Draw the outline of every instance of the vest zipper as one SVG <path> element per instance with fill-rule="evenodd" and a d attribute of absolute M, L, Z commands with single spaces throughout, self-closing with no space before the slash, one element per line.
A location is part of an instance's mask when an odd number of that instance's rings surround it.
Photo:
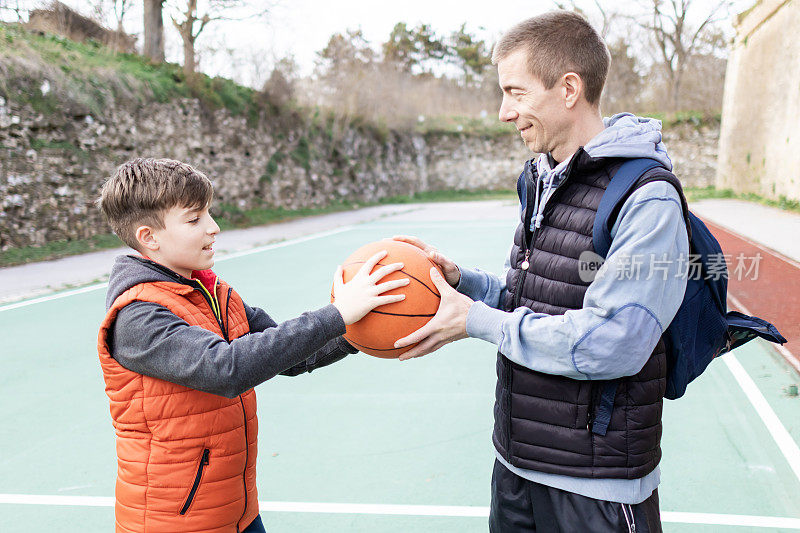
<path fill-rule="evenodd" d="M 520 266 L 521 272 L 518 278 L 515 286 L 514 303 L 512 311 L 519 307 L 521 302 L 521 291 L 530 263 L 530 257 L 533 246 L 535 242 L 536 231 L 537 227 L 530 231 L 530 238 L 526 238 L 532 221 L 536 215 L 531 208 L 531 216 L 527 217 L 527 209 L 533 199 L 527 193 L 526 198 L 526 213 L 523 219 L 523 244 L 525 248 L 524 259 Z M 506 389 L 508 393 L 508 398 L 507 402 L 508 406 L 508 422 L 507 426 L 508 444 L 506 452 L 508 456 L 506 460 L 513 465 L 511 447 L 511 435 L 512 417 L 511 413 L 512 395 L 511 391 L 513 378 L 513 364 L 509 362 L 506 383 Z M 559 183 L 551 194 L 548 200 L 552 200 L 555 195 L 564 184 L 572 170 L 577 153 L 570 162 Z M 542 209 L 543 219 L 547 212 L 547 204 Z M 537 181 L 541 178 L 537 175 Z"/>
<path fill-rule="evenodd" d="M 236 526 L 236 532 L 239 533 L 239 525 L 246 514 L 248 503 L 248 497 L 246 477 L 247 467 L 249 460 L 249 444 L 247 434 L 248 430 L 247 425 L 247 416 L 242 397 L 242 395 L 239 395 L 240 403 L 242 408 L 244 425 L 245 443 L 245 464 L 242 476 L 244 491 L 244 507 L 243 512 Z"/>
<path fill-rule="evenodd" d="M 187 512 L 195 496 L 199 486 L 205 466 L 209 464 L 209 460 L 210 450 L 206 447 L 203 451 L 194 481 L 186 501 L 180 511 L 180 515 L 185 515 Z"/>
<path fill-rule="evenodd" d="M 231 297 L 232 292 L 232 288 L 230 286 L 227 293 L 224 320 L 225 327 L 224 334 L 229 343 L 230 342 L 229 337 L 229 333 L 228 329 L 229 323 L 229 305 Z"/>
<path fill-rule="evenodd" d="M 230 343 L 230 340 L 224 324 L 221 317 L 221 312 L 219 313 L 217 312 L 211 296 L 207 289 L 203 286 L 201 282 L 197 281 L 197 285 L 200 287 L 200 291 L 204 298 L 208 303 L 215 318 L 219 326 L 225 340 Z M 227 312 L 227 307 L 228 303 L 226 301 L 226 314 Z M 230 295 L 231 288 L 229 291 L 228 295 Z M 216 279 L 215 281 L 215 290 L 216 288 Z"/>

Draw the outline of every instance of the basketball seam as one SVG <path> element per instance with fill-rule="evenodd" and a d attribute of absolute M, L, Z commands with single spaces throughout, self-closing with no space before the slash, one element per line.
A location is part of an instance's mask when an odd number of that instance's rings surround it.
<path fill-rule="evenodd" d="M 412 278 L 417 281 L 428 290 L 435 296 L 441 300 L 441 296 L 435 292 L 423 281 L 417 278 L 411 274 L 401 269 L 400 272 Z M 363 264 L 366 262 L 353 262 L 342 265 L 342 268 L 352 265 Z M 377 263 L 376 266 L 388 266 L 381 263 Z"/>
<path fill-rule="evenodd" d="M 375 313 L 379 314 L 395 316 L 412 317 L 432 317 L 436 314 L 414 314 L 394 313 L 379 311 L 374 309 L 369 313 Z"/>
<path fill-rule="evenodd" d="M 345 335 L 344 336 L 345 340 L 355 346 L 355 347 L 364 348 L 375 351 L 391 351 L 400 350 L 404 348 L 378 348 L 360 344 L 350 339 Z M 405 348 L 411 348 L 410 347 Z"/>

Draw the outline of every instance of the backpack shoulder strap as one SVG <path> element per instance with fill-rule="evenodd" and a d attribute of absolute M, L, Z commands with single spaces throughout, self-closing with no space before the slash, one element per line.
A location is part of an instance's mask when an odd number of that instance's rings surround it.
<path fill-rule="evenodd" d="M 648 158 L 626 160 L 614 174 L 602 197 L 594 220 L 593 231 L 593 244 L 595 252 L 605 258 L 611 245 L 611 229 L 622 206 L 632 192 L 641 186 L 652 181 L 666 181 L 675 186 L 681 198 L 684 216 L 688 226 L 688 207 L 679 180 L 659 162 Z"/>
<path fill-rule="evenodd" d="M 688 232 L 692 232 L 688 217 L 688 206 L 680 184 L 676 177 L 659 162 L 650 158 L 628 159 L 617 169 L 603 195 L 594 220 L 593 231 L 593 243 L 595 252 L 605 258 L 612 243 L 611 229 L 624 203 L 635 190 L 644 185 L 653 181 L 667 181 L 675 187 L 681 199 L 682 209 Z M 591 425 L 592 432 L 599 435 L 605 435 L 610 421 L 616 395 L 620 380 L 615 379 L 599 383 L 599 401 Z"/>

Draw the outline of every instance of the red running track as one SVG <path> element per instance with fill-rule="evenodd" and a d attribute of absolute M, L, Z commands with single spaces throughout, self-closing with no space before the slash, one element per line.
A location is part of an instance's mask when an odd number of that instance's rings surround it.
<path fill-rule="evenodd" d="M 777 252 L 712 223 L 703 220 L 718 240 L 728 261 L 729 277 L 728 291 L 733 308 L 741 306 L 745 308 L 740 310 L 760 317 L 774 324 L 781 333 L 789 341 L 779 351 L 796 370 L 800 373 L 800 291 L 800 263 L 784 256 Z M 757 277 L 753 271 L 746 275 L 746 269 L 737 275 L 735 268 L 744 262 L 736 258 L 742 253 L 747 267 L 752 266 L 752 258 L 759 255 Z"/>

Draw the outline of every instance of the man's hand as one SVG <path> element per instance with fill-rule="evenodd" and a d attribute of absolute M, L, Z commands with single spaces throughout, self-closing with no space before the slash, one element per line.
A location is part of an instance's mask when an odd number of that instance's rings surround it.
<path fill-rule="evenodd" d="M 359 320 L 376 307 L 387 304 L 401 301 L 406 298 L 404 294 L 388 295 L 380 295 L 385 292 L 408 285 L 410 280 L 406 278 L 379 283 L 378 282 L 387 275 L 403 268 L 403 263 L 395 263 L 384 266 L 371 273 L 376 264 L 387 255 L 386 251 L 377 253 L 367 260 L 349 282 L 344 283 L 342 266 L 338 267 L 334 276 L 333 289 L 334 300 L 333 305 L 337 307 L 346 325 L 350 325 Z"/>
<path fill-rule="evenodd" d="M 435 268 L 431 268 L 430 274 L 433 282 L 441 296 L 441 302 L 436 314 L 426 325 L 404 338 L 398 340 L 394 346 L 400 348 L 419 342 L 415 347 L 398 357 L 401 361 L 425 355 L 434 351 L 446 344 L 467 337 L 466 328 L 466 318 L 469 310 L 474 301 L 468 297 L 459 293 L 448 284 Z"/>
<path fill-rule="evenodd" d="M 439 266 L 444 274 L 446 282 L 453 287 L 457 286 L 460 280 L 461 273 L 456 264 L 447 257 L 442 254 L 435 248 L 416 237 L 403 235 L 393 236 L 393 240 L 404 242 L 416 246 L 425 252 L 433 262 Z"/>

